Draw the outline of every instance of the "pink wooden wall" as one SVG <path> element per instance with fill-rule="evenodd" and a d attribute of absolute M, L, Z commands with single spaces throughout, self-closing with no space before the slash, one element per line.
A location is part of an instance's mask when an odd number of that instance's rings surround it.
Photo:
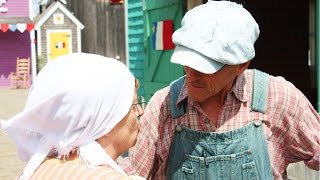
<path fill-rule="evenodd" d="M 4 7 L 8 8 L 8 11 L 5 13 L 0 13 L 0 17 L 3 16 L 10 17 L 8 16 L 21 17 L 29 16 L 29 0 L 6 0 L 6 2 L 4 4 L 0 5 L 0 7 Z"/>
<path fill-rule="evenodd" d="M 23 32 L 25 33 L 20 33 L 19 31 L 13 32 L 9 31 L 5 32 L 0 31 L 0 88 L 3 87 L 9 87 L 10 83 L 10 81 L 9 76 L 10 72 L 14 72 L 16 67 L 16 61 L 17 57 L 24 58 L 31 57 L 31 44 L 30 35 L 28 31 Z"/>
<path fill-rule="evenodd" d="M 8 87 L 10 81 L 9 76 L 10 72 L 15 71 L 16 65 L 16 61 L 17 57 L 24 58 L 31 57 L 30 39 L 30 35 L 28 31 L 21 33 L 19 31 L 11 32 L 12 31 L 2 32 L 0 29 L 0 87 Z M 29 16 L 29 0 L 5 0 L 7 1 L 0 0 L 1 3 L 0 8 L 6 8 L 9 10 L 6 12 L 1 12 L 0 17 L 25 17 Z"/>

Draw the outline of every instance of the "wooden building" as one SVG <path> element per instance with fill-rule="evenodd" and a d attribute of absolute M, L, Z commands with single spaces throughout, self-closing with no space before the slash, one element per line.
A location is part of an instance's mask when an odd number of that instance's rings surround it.
<path fill-rule="evenodd" d="M 124 7 L 122 1 L 116 0 L 101 0 L 97 1 L 79 0 L 67 0 L 67 8 L 87 27 L 83 30 L 82 37 L 82 51 L 88 53 L 93 53 L 117 59 L 123 63 L 127 64 L 126 59 L 126 51 L 125 30 Z"/>
<path fill-rule="evenodd" d="M 35 24 L 36 38 L 36 50 L 38 58 L 46 62 L 53 60 L 57 57 L 63 55 L 77 52 L 81 52 L 81 30 L 85 27 L 64 5 L 58 1 L 54 2 L 39 15 L 34 20 Z"/>
<path fill-rule="evenodd" d="M 10 87 L 10 73 L 16 71 L 16 62 L 17 58 L 31 58 L 31 50 L 33 42 L 32 36 L 34 24 L 29 17 L 29 0 L 0 0 L 0 87 Z M 32 61 L 32 68 L 33 70 L 35 64 Z M 32 82 L 30 80 L 29 84 Z"/>

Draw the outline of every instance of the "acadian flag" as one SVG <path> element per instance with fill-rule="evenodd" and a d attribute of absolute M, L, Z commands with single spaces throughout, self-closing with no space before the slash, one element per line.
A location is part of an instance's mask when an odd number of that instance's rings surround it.
<path fill-rule="evenodd" d="M 65 42 L 57 42 L 55 45 L 56 49 L 62 49 L 66 47 Z"/>
<path fill-rule="evenodd" d="M 156 50 L 165 50 L 174 49 L 175 46 L 174 45 L 172 41 L 172 36 L 174 28 L 173 25 L 173 21 L 171 20 L 166 20 L 162 21 L 154 22 L 153 25 L 152 29 L 153 33 L 153 48 Z"/>

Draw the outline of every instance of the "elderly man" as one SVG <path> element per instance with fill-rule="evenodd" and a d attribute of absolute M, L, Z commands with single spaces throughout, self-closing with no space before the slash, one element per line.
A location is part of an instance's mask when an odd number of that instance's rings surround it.
<path fill-rule="evenodd" d="M 184 65 L 186 75 L 175 81 L 169 86 L 156 92 L 150 101 L 141 120 L 141 126 L 136 145 L 129 153 L 129 160 L 133 166 L 128 163 L 124 164 L 125 170 L 135 172 L 150 179 L 232 179 L 236 180 L 259 179 L 267 180 L 272 179 L 285 179 L 287 165 L 293 162 L 304 161 L 307 166 L 313 169 L 319 170 L 319 139 L 320 119 L 318 114 L 304 95 L 292 84 L 281 77 L 274 77 L 258 70 L 248 70 L 249 63 L 255 56 L 254 44 L 259 35 L 259 26 L 249 12 L 240 5 L 227 1 L 210 1 L 189 11 L 182 20 L 182 27 L 173 34 L 173 42 L 177 45 L 170 62 Z"/>

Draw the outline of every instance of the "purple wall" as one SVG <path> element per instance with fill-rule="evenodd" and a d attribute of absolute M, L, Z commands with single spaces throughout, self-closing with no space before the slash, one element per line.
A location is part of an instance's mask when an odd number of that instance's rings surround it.
<path fill-rule="evenodd" d="M 10 72 L 15 72 L 16 65 L 16 61 L 17 57 L 23 58 L 27 58 L 30 57 L 31 59 L 31 54 L 30 35 L 28 31 L 23 32 L 25 33 L 21 33 L 18 31 L 14 32 L 8 31 L 4 33 L 4 32 L 0 31 L 0 87 L 7 87 L 10 85 L 10 81 L 9 76 Z"/>
<path fill-rule="evenodd" d="M 6 7 L 8 8 L 8 12 L 4 13 L 0 13 L 0 16 L 11 16 L 20 17 L 29 16 L 29 0 L 7 0 L 6 3 L 1 5 L 0 7 Z"/>

